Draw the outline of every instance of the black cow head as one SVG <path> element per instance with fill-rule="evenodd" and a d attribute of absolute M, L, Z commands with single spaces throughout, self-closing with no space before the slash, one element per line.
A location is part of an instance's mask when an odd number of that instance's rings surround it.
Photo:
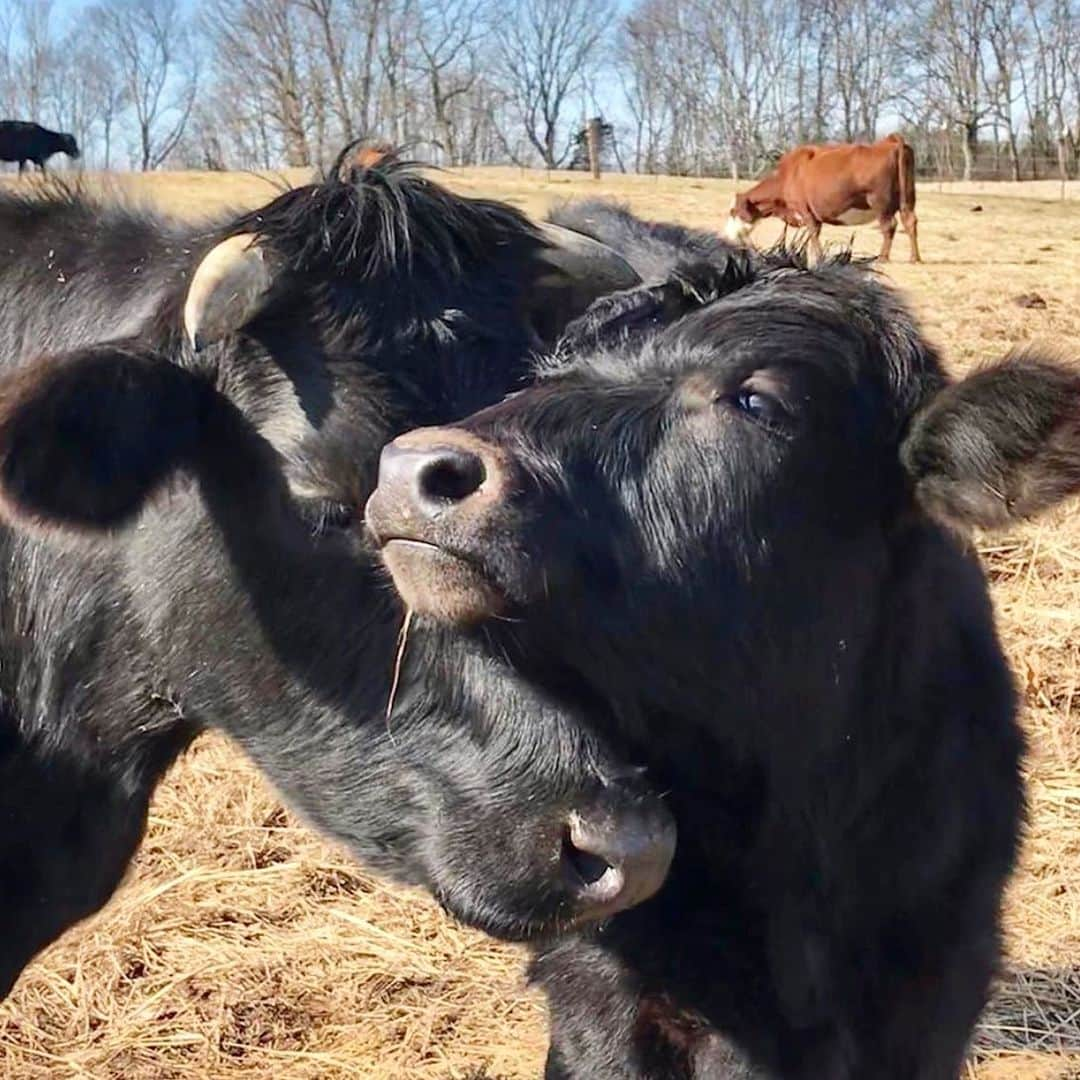
<path fill-rule="evenodd" d="M 527 936 L 611 914 L 655 892 L 672 857 L 673 827 L 665 806 L 630 762 L 615 754 L 554 697 L 493 677 L 491 661 L 453 643 L 444 652 L 430 630 L 398 638 L 402 617 L 351 514 L 370 490 L 380 445 L 418 415 L 448 418 L 467 401 L 497 400 L 521 376 L 533 288 L 577 308 L 594 288 L 599 245 L 550 232 L 541 237 L 510 208 L 459 199 L 392 164 L 376 176 L 337 169 L 323 184 L 292 191 L 207 240 L 196 238 L 189 287 L 163 295 L 149 325 L 133 340 L 96 345 L 31 361 L 0 385 L 0 504 L 20 536 L 48 534 L 87 566 L 87 588 L 111 589 L 100 606 L 140 643 L 139 663 L 118 655 L 116 679 L 150 679 L 156 686 L 130 686 L 132 696 L 175 700 L 185 722 L 226 729 L 303 813 L 378 869 L 428 887 L 460 916 L 503 936 Z M 116 717 L 111 719 L 128 754 L 144 753 L 143 743 Z M 144 259 L 145 277 L 153 283 L 153 259 Z M 105 319 L 111 296 L 97 298 Z"/>
<path fill-rule="evenodd" d="M 195 270 L 182 312 L 185 330 L 196 350 L 250 324 L 297 284 L 297 276 L 330 272 L 337 278 L 348 272 L 364 276 L 386 261 L 410 267 L 415 259 L 450 271 L 475 258 L 517 259 L 512 272 L 530 283 L 521 296 L 524 313 L 541 341 L 549 341 L 596 297 L 637 284 L 639 277 L 618 254 L 593 239 L 551 223 L 540 223 L 534 243 L 523 242 L 521 222 L 509 209 L 481 203 L 503 226 L 502 237 L 472 237 L 473 250 L 461 249 L 462 201 L 412 176 L 410 185 L 423 191 L 442 220 L 433 218 L 424 232 L 388 228 L 374 233 L 374 220 L 401 209 L 402 188 L 378 183 L 410 168 L 383 148 L 363 147 L 340 158 L 329 183 L 282 197 L 278 204 L 251 215 L 244 223 L 248 229 L 227 236 L 207 252 Z M 313 215 L 327 223 L 324 236 L 306 234 L 313 219 Z M 374 180 L 358 187 L 356 173 Z M 494 241 L 496 250 L 483 249 Z"/>
<path fill-rule="evenodd" d="M 607 700 L 623 701 L 629 688 L 675 712 L 736 703 L 759 716 L 768 699 L 782 713 L 786 686 L 830 700 L 844 686 L 875 621 L 879 587 L 902 536 L 929 523 L 994 528 L 1037 513 L 1080 488 L 1080 380 L 1074 371 L 1033 355 L 1019 355 L 950 384 L 907 313 L 859 268 L 835 263 L 812 273 L 777 260 L 694 271 L 703 301 L 687 314 L 685 282 L 604 300 L 579 324 L 534 386 L 454 427 L 411 432 L 387 446 L 367 518 L 403 598 L 415 611 L 470 625 L 499 615 L 519 620 L 506 635 L 529 645 L 522 652 L 549 652 L 585 676 Z"/>
<path fill-rule="evenodd" d="M 541 955 L 536 971 L 552 1002 L 553 1073 L 596 1076 L 613 1060 L 630 1076 L 727 1076 L 714 1054 L 728 1035 L 771 1077 L 954 1076 L 995 964 L 1000 893 L 1015 858 L 1022 800 L 1014 699 L 979 566 L 954 532 L 1010 525 L 1080 490 L 1080 374 L 1034 354 L 1014 356 L 950 384 L 907 313 L 859 268 L 828 263 L 811 273 L 783 259 L 738 256 L 726 265 L 688 269 L 677 282 L 600 301 L 532 387 L 454 427 L 411 432 L 387 446 L 367 518 L 400 593 L 414 611 L 459 624 L 459 636 L 512 660 L 518 676 L 576 699 L 599 731 L 640 758 L 668 791 L 680 844 L 667 884 L 655 901 Z"/>

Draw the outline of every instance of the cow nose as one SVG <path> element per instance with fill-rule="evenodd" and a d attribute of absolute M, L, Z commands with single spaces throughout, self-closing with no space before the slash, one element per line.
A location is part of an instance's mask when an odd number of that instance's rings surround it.
<path fill-rule="evenodd" d="M 472 450 L 446 445 L 419 447 L 391 443 L 381 453 L 378 484 L 381 490 L 394 490 L 427 516 L 433 516 L 476 493 L 485 481 L 487 473 L 483 459 Z"/>
<path fill-rule="evenodd" d="M 416 473 L 417 494 L 421 500 L 433 503 L 448 503 L 461 501 L 479 490 L 487 475 L 482 459 L 476 454 L 467 450 L 446 447 L 426 452 L 419 464 Z"/>
<path fill-rule="evenodd" d="M 563 877 L 578 902 L 581 916 L 593 919 L 605 918 L 647 900 L 658 891 L 667 876 L 675 850 L 676 832 L 674 820 L 663 805 L 640 803 L 631 810 L 618 813 L 574 812 L 569 817 L 563 840 L 561 859 Z"/>
<path fill-rule="evenodd" d="M 417 429 L 399 437 L 385 447 L 381 454 L 377 486 L 368 503 L 367 519 L 377 538 L 399 537 L 437 541 L 428 526 L 452 523 L 463 527 L 484 517 L 487 511 L 502 500 L 508 490 L 508 468 L 503 454 L 494 446 L 466 431 L 453 428 Z"/>

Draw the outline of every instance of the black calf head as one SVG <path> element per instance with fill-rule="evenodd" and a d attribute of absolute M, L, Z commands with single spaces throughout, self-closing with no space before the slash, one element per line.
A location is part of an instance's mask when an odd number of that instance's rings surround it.
<path fill-rule="evenodd" d="M 0 409 L 0 489 L 8 518 L 40 527 L 83 530 L 121 524 L 161 490 L 137 537 L 123 543 L 160 639 L 148 643 L 165 680 L 179 678 L 186 712 L 223 726 L 262 765 L 295 805 L 377 869 L 429 888 L 458 916 L 502 937 L 528 937 L 611 915 L 654 894 L 664 879 L 675 846 L 671 816 L 631 763 L 613 754 L 570 709 L 497 667 L 470 645 L 421 628 L 405 638 L 402 668 L 395 674 L 395 635 L 399 625 L 354 537 L 307 520 L 290 496 L 274 452 L 229 401 L 177 366 L 132 351 L 99 348 L 32 366 L 9 384 Z M 221 540 L 202 532 L 181 484 L 162 489 L 179 467 L 192 476 Z"/>
<path fill-rule="evenodd" d="M 950 535 L 955 528 L 1000 526 L 1080 490 L 1080 375 L 1064 366 L 1020 355 L 950 385 L 906 312 L 860 268 L 829 264 L 811 272 L 777 259 L 730 266 L 688 311 L 648 289 L 601 303 L 571 331 L 581 349 L 566 349 L 533 386 L 455 427 L 411 432 L 388 446 L 366 516 L 400 592 L 414 610 L 468 626 L 458 634 L 512 660 L 519 675 L 577 700 L 604 736 L 632 747 L 667 790 L 680 835 L 669 881 L 654 902 L 618 917 L 603 935 L 584 935 L 543 954 L 536 969 L 552 1004 L 555 1073 L 600 1076 L 613 1060 L 629 1076 L 713 1076 L 720 1035 L 731 1037 L 769 1077 L 955 1076 L 995 962 L 1000 893 L 1015 856 L 1022 802 L 1013 695 L 977 562 Z"/>
<path fill-rule="evenodd" d="M 551 650 L 619 699 L 628 680 L 673 707 L 688 693 L 700 700 L 757 700 L 774 692 L 750 685 L 778 665 L 800 669 L 790 681 L 831 676 L 852 663 L 897 534 L 928 519 L 955 527 L 996 526 L 1035 513 L 1080 488 L 1080 378 L 1072 369 L 1020 355 L 950 385 L 906 312 L 860 268 L 836 264 L 808 272 L 776 259 L 759 267 L 743 261 L 705 275 L 691 312 L 671 296 L 693 297 L 684 283 L 604 300 L 567 332 L 580 347 L 564 349 L 534 386 L 452 428 L 409 433 L 384 450 L 382 479 L 368 507 L 367 518 L 405 600 L 418 611 L 461 622 L 477 622 L 489 614 L 529 615 L 511 636 Z"/>

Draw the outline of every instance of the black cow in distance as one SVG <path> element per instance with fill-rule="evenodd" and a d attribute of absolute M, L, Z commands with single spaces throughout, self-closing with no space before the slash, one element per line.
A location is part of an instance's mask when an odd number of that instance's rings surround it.
<path fill-rule="evenodd" d="M 44 173 L 47 160 L 59 152 L 74 160 L 81 156 L 75 137 L 70 134 L 53 131 L 33 122 L 7 120 L 0 122 L 0 161 L 18 163 L 19 173 L 23 174 L 27 161 L 35 164 Z"/>

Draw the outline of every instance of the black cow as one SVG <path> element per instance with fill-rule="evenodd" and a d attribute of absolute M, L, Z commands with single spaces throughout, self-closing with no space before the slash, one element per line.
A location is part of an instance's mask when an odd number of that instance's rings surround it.
<path fill-rule="evenodd" d="M 1023 807 L 1016 702 L 979 563 L 962 536 L 971 527 L 1006 527 L 1080 490 L 1080 376 L 1035 354 L 1016 355 L 953 383 L 901 302 L 862 268 L 834 260 L 809 271 L 797 258 L 740 254 L 679 267 L 669 283 L 598 300 L 532 387 L 456 427 L 413 432 L 389 444 L 366 516 L 410 608 L 461 624 L 462 640 L 481 642 L 539 687 L 586 708 L 600 733 L 669 790 L 680 842 L 667 884 L 649 903 L 538 953 L 534 971 L 552 1006 L 548 1077 L 674 1078 L 744 1075 L 731 1061 L 730 1039 L 759 1075 L 790 1080 L 945 1080 L 956 1075 L 998 959 L 1001 892 L 1014 862 Z"/>
<path fill-rule="evenodd" d="M 32 122 L 7 120 L 0 122 L 0 161 L 18 162 L 20 175 L 24 172 L 26 162 L 33 162 L 44 173 L 47 159 L 58 153 L 63 153 L 73 160 L 81 156 L 75 137 L 71 134 L 55 132 Z"/>
<path fill-rule="evenodd" d="M 446 421 L 519 386 L 537 329 L 583 307 L 598 289 L 637 280 L 626 264 L 600 246 L 552 227 L 538 230 L 505 205 L 455 197 L 406 167 L 380 157 L 373 169 L 350 169 L 344 157 L 324 181 L 288 192 L 258 210 L 200 229 L 67 193 L 0 196 L 0 355 L 12 366 L 0 387 L 0 566 L 0 995 L 37 950 L 109 898 L 139 841 L 152 788 L 179 752 L 202 728 L 219 726 L 240 744 L 298 810 L 378 870 L 427 887 L 459 917 L 505 937 L 526 937 L 608 915 L 653 893 L 670 863 L 673 835 L 669 814 L 644 780 L 566 710 L 498 668 L 475 646 L 414 634 L 407 651 L 418 673 L 402 682 L 387 720 L 401 613 L 357 521 L 386 439 L 419 420 Z"/>

